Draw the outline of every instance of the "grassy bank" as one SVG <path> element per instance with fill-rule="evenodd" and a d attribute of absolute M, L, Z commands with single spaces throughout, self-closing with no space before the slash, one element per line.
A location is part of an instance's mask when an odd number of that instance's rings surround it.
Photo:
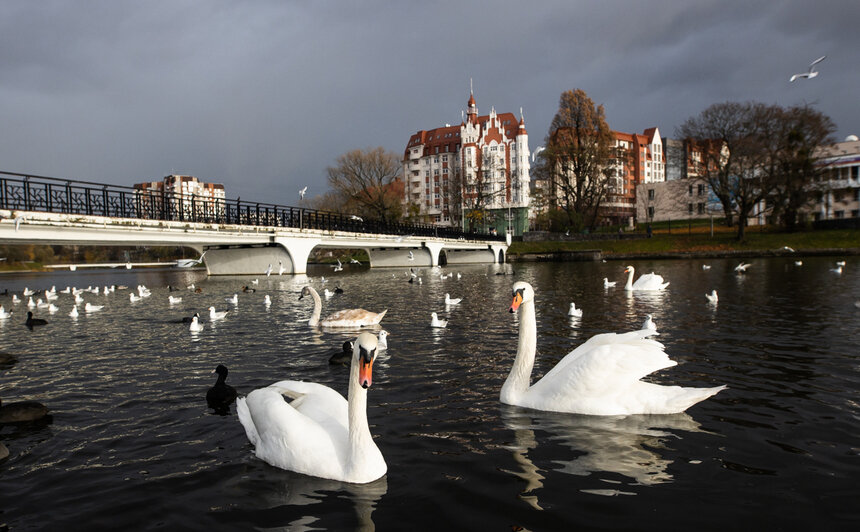
<path fill-rule="evenodd" d="M 838 248 L 843 249 L 860 248 L 860 233 L 856 230 L 829 230 L 789 233 L 762 231 L 755 229 L 748 231 L 744 242 L 737 242 L 735 232 L 717 231 L 712 237 L 709 230 L 694 231 L 655 232 L 652 238 L 612 240 L 513 242 L 507 254 L 512 258 L 523 254 L 565 251 L 600 250 L 605 254 L 669 254 L 683 252 L 760 251 L 779 250 L 786 245 L 798 251 Z"/>

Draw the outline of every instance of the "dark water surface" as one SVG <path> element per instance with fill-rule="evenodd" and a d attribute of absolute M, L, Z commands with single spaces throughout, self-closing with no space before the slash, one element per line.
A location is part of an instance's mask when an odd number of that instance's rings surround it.
<path fill-rule="evenodd" d="M 13 530 L 323 530 L 378 529 L 529 530 L 846 529 L 860 525 L 860 348 L 860 262 L 851 258 L 841 275 L 831 272 L 835 258 L 804 258 L 800 267 L 791 259 L 757 259 L 744 277 L 734 274 L 735 261 L 637 261 L 637 275 L 655 270 L 672 283 L 664 294 L 626 296 L 622 263 L 514 264 L 515 276 L 495 276 L 502 266 L 449 267 L 463 277 L 441 280 L 437 272 L 425 268 L 422 285 L 408 284 L 403 269 L 312 270 L 310 283 L 321 290 L 321 273 L 346 291 L 324 303 L 323 315 L 342 308 L 390 309 L 382 324 L 390 333 L 388 353 L 378 360 L 368 398 L 368 420 L 390 470 L 383 479 L 363 487 L 322 480 L 276 469 L 255 458 L 233 408 L 223 417 L 208 409 L 204 398 L 220 362 L 230 367 L 229 382 L 243 394 L 281 379 L 312 379 L 346 393 L 347 368 L 328 366 L 327 359 L 350 335 L 309 329 L 310 302 L 296 300 L 307 277 L 261 277 L 256 294 L 240 292 L 248 277 L 206 279 L 201 271 L 124 271 L 2 275 L 0 290 L 115 284 L 151 287 L 152 297 L 132 304 L 127 291 L 83 297 L 106 306 L 101 312 L 70 319 L 71 295 L 60 295 L 58 313 L 35 312 L 51 322 L 30 332 L 23 324 L 27 307 L 0 296 L 12 319 L 0 321 L 1 351 L 17 355 L 18 363 L 0 370 L 0 396 L 6 402 L 29 399 L 44 402 L 53 413 L 50 423 L 0 427 L 0 438 L 12 455 L 0 465 L 0 522 Z M 707 387 L 725 384 L 730 388 L 678 415 L 607 417 L 551 414 L 500 405 L 498 395 L 516 352 L 516 317 L 507 312 L 513 280 L 528 280 L 537 291 L 538 353 L 533 376 L 541 376 L 565 354 L 594 334 L 639 328 L 646 314 L 652 314 L 668 354 L 680 364 L 651 377 L 658 383 Z M 225 297 L 239 292 L 239 306 L 222 322 L 209 324 L 207 307 L 226 308 Z M 199 310 L 207 329 L 195 335 L 174 321 Z M 185 286 L 194 281 L 203 293 L 182 290 L 183 302 L 169 306 L 167 284 Z M 566 314 L 571 300 L 584 310 L 584 317 L 572 323 Z M 429 328 L 431 311 L 450 321 L 447 329 Z M 718 306 L 709 305 L 703 296 L 713 288 L 719 292 Z M 465 301 L 446 310 L 444 293 Z M 618 281 L 619 288 L 603 289 L 603 277 Z M 262 303 L 267 292 L 274 301 L 268 310 Z"/>

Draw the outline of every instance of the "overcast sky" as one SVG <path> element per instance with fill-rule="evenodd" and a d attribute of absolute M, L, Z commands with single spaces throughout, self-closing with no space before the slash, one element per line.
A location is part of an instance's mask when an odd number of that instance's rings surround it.
<path fill-rule="evenodd" d="M 860 133 L 860 1 L 641 0 L 627 1 L 360 1 L 50 1 L 0 0 L 0 170 L 126 185 L 179 173 L 226 185 L 227 197 L 294 205 L 303 185 L 313 197 L 326 191 L 326 168 L 348 150 L 381 146 L 400 155 L 414 132 L 460 122 L 472 80 L 479 113 L 523 111 L 531 149 L 542 144 L 563 91 L 580 88 L 605 109 L 610 128 L 634 134 L 656 125 L 664 136 L 672 136 L 680 123 L 718 101 L 753 101 L 783 105 L 812 104 L 835 121 L 839 138 Z M 817 79 L 787 82 L 823 54 Z"/>

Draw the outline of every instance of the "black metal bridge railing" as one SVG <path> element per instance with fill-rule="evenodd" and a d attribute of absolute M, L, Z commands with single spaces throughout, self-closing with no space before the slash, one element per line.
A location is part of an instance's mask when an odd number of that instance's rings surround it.
<path fill-rule="evenodd" d="M 426 224 L 387 223 L 371 220 L 364 220 L 357 216 L 273 204 L 216 198 L 158 190 L 152 190 L 0 171 L 0 209 L 186 222 L 246 225 L 325 230 L 405 236 L 409 235 L 472 240 L 504 241 L 504 236 L 472 232 Z"/>

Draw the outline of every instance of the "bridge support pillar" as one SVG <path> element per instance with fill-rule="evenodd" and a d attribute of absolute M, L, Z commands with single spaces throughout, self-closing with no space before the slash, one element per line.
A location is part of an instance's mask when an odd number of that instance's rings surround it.
<path fill-rule="evenodd" d="M 431 257 L 431 266 L 439 266 L 439 261 L 440 253 L 444 246 L 442 242 L 424 242 L 423 245 L 429 252 Z"/>
<path fill-rule="evenodd" d="M 505 263 L 506 259 L 505 255 L 508 245 L 497 244 L 495 245 L 490 245 L 490 249 L 492 250 L 494 258 L 494 263 Z"/>
<path fill-rule="evenodd" d="M 290 256 L 293 268 L 291 273 L 296 274 L 307 274 L 307 265 L 309 256 L 314 247 L 321 243 L 321 239 L 317 238 L 292 238 L 276 237 L 274 241 L 285 248 Z"/>

